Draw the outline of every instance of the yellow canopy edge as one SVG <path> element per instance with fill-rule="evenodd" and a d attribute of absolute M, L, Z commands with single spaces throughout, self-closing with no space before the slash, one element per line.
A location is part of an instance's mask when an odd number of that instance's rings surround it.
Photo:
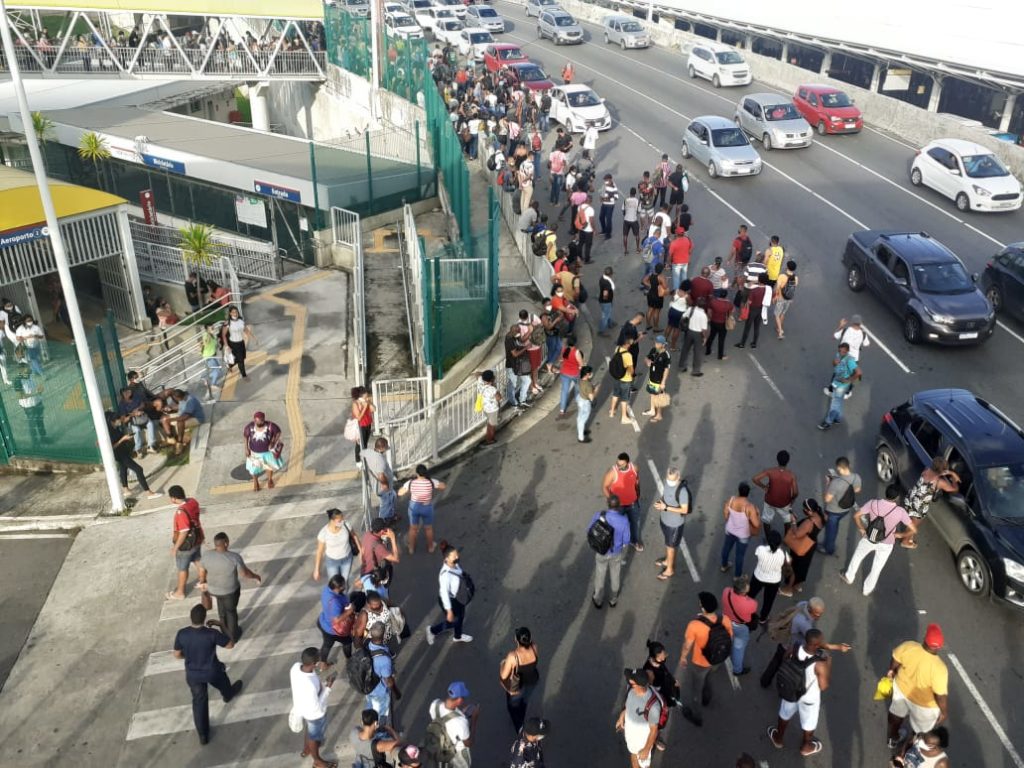
<path fill-rule="evenodd" d="M 290 0 L 286 3 L 269 0 L 86 0 L 80 3 L 69 0 L 33 0 L 29 2 L 8 3 L 9 8 L 20 9 L 156 13 L 200 16 L 233 15 L 255 17 L 310 19 L 323 19 L 323 4 L 317 0 Z"/>
<path fill-rule="evenodd" d="M 45 218 L 39 193 L 30 174 L 0 166 L 0 232 L 23 229 L 44 222 Z M 58 219 L 102 210 L 125 203 L 123 198 L 104 192 L 74 185 L 51 181 L 50 187 Z"/>

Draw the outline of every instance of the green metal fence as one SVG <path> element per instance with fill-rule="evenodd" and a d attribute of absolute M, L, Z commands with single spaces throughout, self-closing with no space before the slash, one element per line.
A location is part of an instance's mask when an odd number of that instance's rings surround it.
<path fill-rule="evenodd" d="M 413 103 L 420 103 L 417 94 L 424 92 L 426 83 L 434 87 L 427 68 L 427 63 L 430 53 L 426 39 L 406 39 L 385 34 L 384 41 L 384 56 L 382 66 L 382 87 Z"/>
<path fill-rule="evenodd" d="M 338 7 L 324 4 L 324 23 L 328 58 L 330 62 L 365 79 L 371 78 L 371 29 L 369 19 L 355 17 Z"/>

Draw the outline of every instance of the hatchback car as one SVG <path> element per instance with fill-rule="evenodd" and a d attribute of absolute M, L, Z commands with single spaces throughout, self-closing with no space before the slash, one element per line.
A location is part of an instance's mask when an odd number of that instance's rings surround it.
<path fill-rule="evenodd" d="M 502 16 L 492 7 L 488 5 L 469 5 L 466 10 L 466 24 L 474 27 L 481 28 L 493 33 L 503 33 L 505 30 L 505 22 Z"/>
<path fill-rule="evenodd" d="M 976 143 L 959 139 L 939 139 L 930 143 L 918 151 L 911 168 L 910 181 L 916 186 L 925 185 L 953 200 L 960 211 L 1012 211 L 1022 208 L 1022 188 L 1020 183 L 990 150 Z"/>
<path fill-rule="evenodd" d="M 603 99 L 598 97 L 588 86 L 580 84 L 567 84 L 553 88 L 551 92 L 551 107 L 549 113 L 550 119 L 563 125 L 569 133 L 581 132 L 592 126 L 604 131 L 611 127 L 611 117 Z"/>
<path fill-rule="evenodd" d="M 996 313 L 1004 312 L 1024 321 L 1024 242 L 1008 245 L 995 255 L 982 274 L 981 281 L 982 288 Z"/>
<path fill-rule="evenodd" d="M 514 84 L 522 84 L 529 91 L 538 94 L 554 87 L 554 83 L 539 65 L 530 62 L 510 64 L 508 68 L 509 74 Z"/>
<path fill-rule="evenodd" d="M 557 45 L 564 44 L 579 44 L 584 41 L 582 27 L 570 13 L 560 9 L 543 11 L 538 18 L 537 27 L 537 34 L 541 39 L 548 38 Z"/>
<path fill-rule="evenodd" d="M 695 43 L 690 50 L 687 62 L 687 72 L 690 78 L 702 77 L 712 82 L 715 87 L 749 85 L 752 79 L 750 67 L 739 51 L 731 46 L 715 42 L 714 41 Z"/>
<path fill-rule="evenodd" d="M 542 12 L 558 8 L 558 3 L 554 0 L 527 0 L 525 9 L 527 17 L 535 16 L 539 17 Z"/>
<path fill-rule="evenodd" d="M 449 8 L 461 20 L 465 18 L 466 12 L 466 5 L 460 0 L 434 0 L 435 4 L 441 7 Z"/>
<path fill-rule="evenodd" d="M 623 50 L 629 48 L 648 48 L 651 44 L 651 37 L 647 30 L 640 21 L 632 17 L 623 15 L 614 15 L 606 17 L 603 21 L 603 35 L 605 44 L 618 44 Z"/>
<path fill-rule="evenodd" d="M 713 116 L 702 116 L 694 119 L 687 128 L 682 139 L 680 151 L 683 158 L 693 158 L 706 167 L 709 175 L 713 178 L 720 176 L 733 176 L 756 175 L 762 171 L 762 161 L 755 149 L 751 145 L 744 133 L 725 117 Z"/>
<path fill-rule="evenodd" d="M 952 552 L 960 582 L 973 595 L 992 597 L 1024 609 L 1024 432 L 999 409 L 965 389 L 941 389 L 921 392 L 884 415 L 876 444 L 876 470 L 879 480 L 911 488 L 934 458 L 943 457 L 960 479 L 958 493 L 939 492 L 929 507 L 929 530 L 936 530 Z"/>
<path fill-rule="evenodd" d="M 384 24 L 386 33 L 390 36 L 407 39 L 419 39 L 425 37 L 422 28 L 416 23 L 412 17 L 403 12 L 395 12 L 385 16 Z"/>
<path fill-rule="evenodd" d="M 976 285 L 977 275 L 970 275 L 954 253 L 926 233 L 873 230 L 863 230 L 849 235 L 842 261 L 847 270 L 847 284 L 855 293 L 869 287 L 892 312 L 902 319 L 904 339 L 913 344 L 930 341 L 953 345 L 979 344 L 987 340 L 995 329 L 995 314 L 988 300 Z"/>
<path fill-rule="evenodd" d="M 812 131 L 810 126 L 787 97 L 778 94 L 762 93 L 744 97 L 739 101 L 734 117 L 735 123 L 749 135 L 760 140 L 764 149 L 769 151 L 774 148 L 797 148 L 810 146 L 812 142 Z"/>
<path fill-rule="evenodd" d="M 487 70 L 491 72 L 495 72 L 505 66 L 521 63 L 529 63 L 529 59 L 522 51 L 519 46 L 512 44 L 494 44 L 487 47 L 484 54 L 484 64 Z"/>
<path fill-rule="evenodd" d="M 464 29 L 463 23 L 457 19 L 439 19 L 434 27 L 433 34 L 435 40 L 449 44 L 457 49 L 461 41 L 461 36 Z"/>
<path fill-rule="evenodd" d="M 490 32 L 481 28 L 466 28 L 461 31 L 458 47 L 459 52 L 464 56 L 470 57 L 477 62 L 482 59 L 489 45 L 493 44 L 494 40 Z"/>
<path fill-rule="evenodd" d="M 793 103 L 809 124 L 816 127 L 819 134 L 859 133 L 863 127 L 863 115 L 846 93 L 829 85 L 800 85 L 794 94 Z"/>

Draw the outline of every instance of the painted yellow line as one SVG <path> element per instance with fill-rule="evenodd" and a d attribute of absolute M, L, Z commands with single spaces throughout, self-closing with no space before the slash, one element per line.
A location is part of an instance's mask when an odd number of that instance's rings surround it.
<path fill-rule="evenodd" d="M 349 470 L 319 475 L 313 471 L 307 470 L 302 472 L 297 481 L 291 481 L 287 483 L 288 487 L 295 487 L 305 485 L 317 485 L 357 479 L 360 474 L 358 470 Z M 252 484 L 247 482 L 211 487 L 208 492 L 212 495 L 222 495 L 246 492 L 252 492 Z M 281 487 L 286 484 L 283 477 L 280 481 L 276 481 L 275 487 Z"/>

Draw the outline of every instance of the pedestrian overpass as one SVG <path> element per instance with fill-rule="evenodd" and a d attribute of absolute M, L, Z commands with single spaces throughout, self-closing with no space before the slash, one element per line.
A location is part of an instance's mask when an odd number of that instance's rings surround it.
<path fill-rule="evenodd" d="M 17 62 L 23 77 L 88 79 L 94 78 L 239 81 L 292 80 L 325 80 L 326 62 L 322 4 L 315 0 L 112 0 L 35 0 L 8 4 L 5 22 L 12 28 Z M 5 54 L 0 50 L 0 78 L 10 70 Z"/>

